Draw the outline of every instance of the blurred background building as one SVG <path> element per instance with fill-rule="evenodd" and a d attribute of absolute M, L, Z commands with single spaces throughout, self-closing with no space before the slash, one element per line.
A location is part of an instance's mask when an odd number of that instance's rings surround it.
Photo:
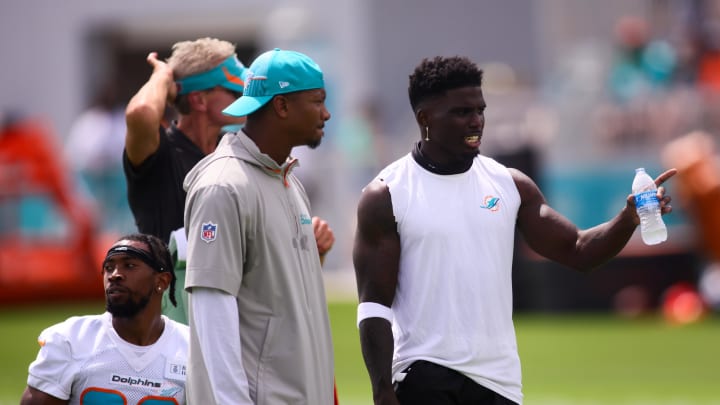
<path fill-rule="evenodd" d="M 404 153 L 419 136 L 407 98 L 407 77 L 423 57 L 466 55 L 485 69 L 484 88 L 488 106 L 482 152 L 530 174 L 541 186 L 553 206 L 583 228 L 607 220 L 623 207 L 636 167 L 644 167 L 655 176 L 663 169 L 659 154 L 666 143 L 694 129 L 717 135 L 720 123 L 720 2 L 716 0 L 536 0 L 532 1 L 470 0 L 433 1 L 329 0 L 266 1 L 250 0 L 207 0 L 200 2 L 169 0 L 107 2 L 87 0 L 9 0 L 0 5 L 0 49 L 3 59 L 0 75 L 0 107 L 5 121 L 27 116 L 47 123 L 59 147 L 55 150 L 75 179 L 73 190 L 95 205 L 97 232 L 105 234 L 134 230 L 117 161 L 122 145 L 122 107 L 151 74 L 144 57 L 153 50 L 165 59 L 173 42 L 212 35 L 236 43 L 240 59 L 248 65 L 257 54 L 274 47 L 299 50 L 312 56 L 325 70 L 331 114 L 323 146 L 311 152 L 300 148 L 301 172 L 317 214 L 329 220 L 336 232 L 337 242 L 326 263 L 327 272 L 352 280 L 351 257 L 356 202 L 361 189 L 378 169 Z M 554 310 L 656 307 L 668 286 L 681 281 L 695 284 L 706 263 L 681 203 L 668 219 L 669 242 L 650 248 L 634 238 L 621 256 L 590 276 L 575 274 L 531 255 L 519 241 L 515 277 L 517 309 Z M 63 221 L 61 212 L 39 224 L 37 213 L 28 214 L 34 221 L 18 221 L 17 211 L 26 206 L 0 189 L 0 237 L 36 239 L 48 228 L 52 237 L 72 231 Z M 9 269 L 0 256 L 0 286 Z M 0 170 L 10 173 L 0 150 Z M 49 203 L 35 210 L 53 210 Z M 83 142 L 96 129 L 97 137 Z"/>

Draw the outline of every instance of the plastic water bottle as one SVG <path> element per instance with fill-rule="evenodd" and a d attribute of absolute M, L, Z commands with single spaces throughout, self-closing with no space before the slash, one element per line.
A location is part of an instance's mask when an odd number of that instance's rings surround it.
<path fill-rule="evenodd" d="M 667 239 L 667 230 L 661 215 L 660 205 L 657 196 L 657 187 L 654 181 L 646 172 L 644 168 L 637 168 L 635 176 L 632 185 L 632 191 L 635 197 L 637 212 L 640 218 L 640 222 L 641 234 L 643 242 L 648 245 L 654 245 L 663 242 Z"/>

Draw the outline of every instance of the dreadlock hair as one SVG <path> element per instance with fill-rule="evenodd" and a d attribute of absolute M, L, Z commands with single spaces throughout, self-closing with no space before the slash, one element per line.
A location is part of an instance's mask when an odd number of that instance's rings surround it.
<path fill-rule="evenodd" d="M 408 90 L 410 102 L 413 111 L 417 111 L 419 104 L 426 99 L 442 95 L 449 90 L 463 87 L 476 86 L 481 86 L 483 71 L 474 63 L 467 58 L 458 56 L 450 57 L 437 56 L 431 59 L 425 57 L 409 77 L 409 86 Z"/>
<path fill-rule="evenodd" d="M 168 271 L 172 277 L 170 285 L 169 297 L 173 306 L 177 307 L 177 304 L 175 296 L 176 280 L 172 258 L 167 245 L 160 239 L 154 235 L 138 233 L 133 233 L 121 237 L 116 241 L 127 240 L 136 241 L 144 243 L 148 246 L 150 255 L 162 268 L 162 272 Z M 156 271 L 160 271 L 159 269 L 155 269 Z"/>

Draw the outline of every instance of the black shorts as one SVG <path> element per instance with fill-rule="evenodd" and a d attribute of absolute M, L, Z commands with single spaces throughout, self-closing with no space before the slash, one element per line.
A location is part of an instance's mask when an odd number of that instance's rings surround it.
<path fill-rule="evenodd" d="M 405 370 L 406 376 L 404 380 L 395 384 L 395 393 L 401 405 L 516 405 L 516 403 L 479 384 L 457 371 L 424 360 L 420 360 L 413 363 Z"/>

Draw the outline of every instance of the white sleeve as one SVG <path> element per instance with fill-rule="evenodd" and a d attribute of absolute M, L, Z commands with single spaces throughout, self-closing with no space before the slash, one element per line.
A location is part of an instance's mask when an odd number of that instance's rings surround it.
<path fill-rule="evenodd" d="M 38 339 L 40 345 L 40 349 L 36 359 L 30 364 L 27 385 L 60 399 L 66 400 L 70 398 L 74 376 L 73 370 L 75 365 L 73 362 L 70 343 L 63 335 L 58 332 L 56 327 L 52 327 L 43 331 Z"/>
<path fill-rule="evenodd" d="M 198 389 L 197 393 L 204 395 L 214 395 L 214 404 L 225 404 L 252 405 L 247 377 L 243 366 L 239 327 L 237 302 L 235 297 L 220 290 L 212 288 L 193 287 L 189 295 L 190 329 L 191 336 L 190 345 L 191 356 L 198 356 L 202 358 L 193 360 L 192 367 L 196 367 L 200 364 L 205 370 L 188 369 L 188 378 Z M 194 397 L 192 385 L 188 394 Z M 188 403 L 192 402 L 189 396 Z M 195 377 L 200 375 L 201 379 Z M 196 344 L 197 348 L 192 347 Z"/>

